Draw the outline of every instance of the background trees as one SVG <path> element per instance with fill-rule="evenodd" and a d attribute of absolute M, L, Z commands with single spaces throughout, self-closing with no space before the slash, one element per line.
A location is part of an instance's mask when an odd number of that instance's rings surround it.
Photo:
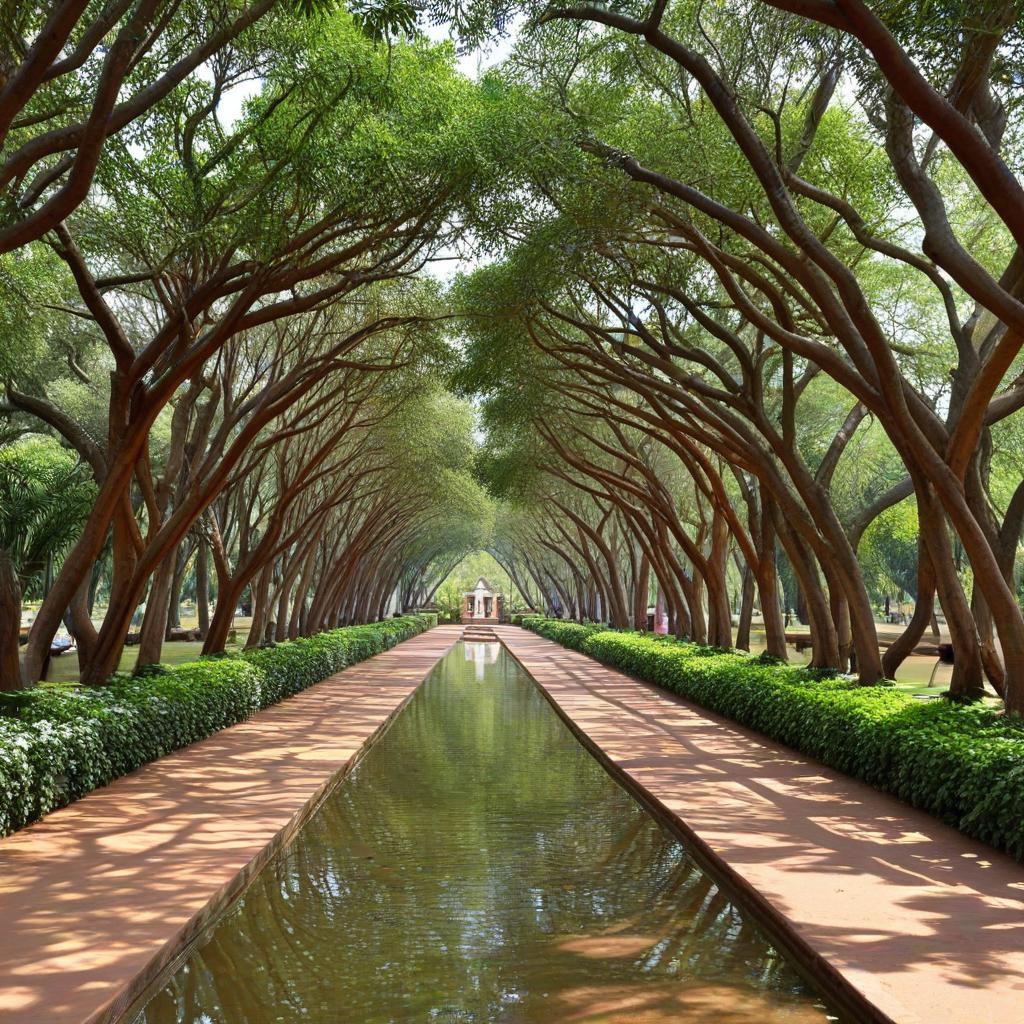
<path fill-rule="evenodd" d="M 0 648 L 8 660 L 0 667 L 0 675 L 16 679 L 19 673 L 18 656 L 19 632 L 23 599 L 36 597 L 44 591 L 61 557 L 71 544 L 88 514 L 94 494 L 86 468 L 74 455 L 46 436 L 32 435 L 5 444 L 0 450 L 0 620 L 5 637 Z"/>
<path fill-rule="evenodd" d="M 204 79 L 212 79 L 214 103 L 273 71 L 277 54 L 266 38 L 299 15 L 313 18 L 335 6 L 327 0 L 257 0 L 236 5 L 172 0 L 63 0 L 57 3 L 29 2 L 4 4 L 0 42 L 0 252 L 8 252 L 40 238 L 60 224 L 86 200 L 109 139 L 136 123 L 181 87 L 188 92 L 203 90 Z M 378 3 L 366 0 L 359 5 L 358 23 L 370 38 L 408 30 L 410 8 L 402 2 Z"/>
<path fill-rule="evenodd" d="M 485 546 L 525 596 L 563 614 L 646 627 L 650 605 L 672 631 L 718 645 L 747 644 L 756 621 L 772 656 L 786 657 L 786 626 L 809 631 L 813 664 L 879 683 L 940 623 L 956 653 L 951 692 L 967 699 L 995 689 L 1014 713 L 1024 708 L 1019 409 L 1024 406 L 1020 13 L 1018 4 L 736 3 L 492 4 L 445 6 L 465 40 L 479 39 L 508 13 L 527 21 L 508 61 L 474 85 L 453 71 L 451 50 L 417 40 L 403 5 L 328 11 L 267 4 L 226 7 L 193 41 L 188 4 L 72 4 L 15 18 L 3 96 L 13 101 L 6 156 L 25 171 L 9 177 L 0 325 L 6 418 L 18 429 L 48 430 L 89 469 L 97 498 L 48 583 L 23 662 L 25 679 L 36 678 L 61 620 L 73 623 L 86 680 L 100 681 L 116 666 L 133 619 L 142 633 L 141 664 L 157 659 L 183 592 L 200 594 L 207 649 L 222 646 L 239 603 L 254 603 L 253 643 L 428 600 L 466 551 Z M 455 387 L 481 404 L 485 445 L 475 458 L 467 409 L 442 391 L 456 361 Z M 423 272 L 456 253 L 477 268 L 446 290 Z M 902 638 L 882 648 L 877 619 L 913 604 Z M 133 17 L 152 31 L 111 49 Z M 93 623 L 97 579 L 102 579 L 105 619 Z M 81 126 L 105 116 L 95 137 Z"/>
<path fill-rule="evenodd" d="M 993 434 L 1020 399 L 1018 180 L 1020 158 L 1017 21 L 1014 4 L 955 5 L 907 16 L 864 4 L 625 5 L 528 8 L 543 26 L 520 43 L 504 74 L 508 89 L 534 86 L 529 100 L 545 111 L 514 170 L 526 199 L 515 230 L 506 234 L 508 269 L 497 288 L 505 303 L 483 294 L 498 278 L 481 279 L 470 308 L 492 336 L 472 358 L 520 333 L 550 357 L 544 379 L 577 409 L 573 423 L 536 424 L 565 462 L 567 437 L 580 432 L 578 416 L 617 421 L 668 446 L 721 501 L 731 546 L 753 578 L 780 555 L 814 639 L 816 663 L 856 669 L 865 684 L 890 673 L 928 625 L 929 615 L 914 616 L 905 638 L 883 665 L 874 622 L 880 579 L 866 580 L 859 548 L 875 519 L 912 496 L 921 552 L 889 551 L 886 590 L 910 570 L 924 608 L 936 593 L 955 647 L 954 694 L 979 695 L 985 678 L 1018 707 L 1022 620 L 1015 579 L 1020 522 L 1006 515 L 1020 479 L 993 486 Z M 707 527 L 697 519 L 678 544 L 686 576 L 704 577 L 711 548 L 686 549 Z M 630 445 L 588 432 L 588 443 L 619 459 L 631 458 Z M 492 388 L 497 409 L 514 410 L 515 398 L 495 395 L 515 374 L 507 371 Z M 939 23 L 953 45 L 939 51 L 933 31 Z"/>
<path fill-rule="evenodd" d="M 8 258 L 7 289 L 30 309 L 11 312 L 7 335 L 30 334 L 5 360 L 6 408 L 17 423 L 45 424 L 88 465 L 97 488 L 90 512 L 44 593 L 22 660 L 25 681 L 39 677 L 56 630 L 70 609 L 84 681 L 101 682 L 117 665 L 131 624 L 145 600 L 139 665 L 157 659 L 190 563 L 207 590 L 212 561 L 218 598 L 206 639 L 208 651 L 222 647 L 240 594 L 255 587 L 257 626 L 267 619 L 264 596 L 285 607 L 299 571 L 287 557 L 299 545 L 311 565 L 307 530 L 330 538 L 315 573 L 330 573 L 330 559 L 341 560 L 355 581 L 342 593 L 320 594 L 316 629 L 328 620 L 359 621 L 382 614 L 402 572 L 396 544 L 453 510 L 442 503 L 441 463 L 416 451 L 388 464 L 381 430 L 441 370 L 436 289 L 413 278 L 451 237 L 460 204 L 488 172 L 475 138 L 490 115 L 488 104 L 451 67 L 451 50 L 418 42 L 378 48 L 369 7 L 356 21 L 343 12 L 308 19 L 282 15 L 169 90 L 106 142 L 91 176 L 94 197 L 42 238 Z M 356 566 L 374 544 L 397 564 L 365 587 Z M 88 587 L 101 563 L 106 611 L 98 630 Z M 226 101 L 233 87 L 255 76 L 259 88 L 239 114 Z M 403 468 L 431 494 L 387 487 L 385 474 Z M 442 419 L 457 439 L 465 424 Z M 336 508 L 347 519 L 332 533 Z"/>

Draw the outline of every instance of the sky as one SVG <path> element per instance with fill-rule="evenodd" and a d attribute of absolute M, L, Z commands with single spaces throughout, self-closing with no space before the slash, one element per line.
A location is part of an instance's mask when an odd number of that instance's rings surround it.
<path fill-rule="evenodd" d="M 499 63 L 509 54 L 518 34 L 518 26 L 513 24 L 508 35 L 500 39 L 485 51 L 478 49 L 459 57 L 457 63 L 459 70 L 469 78 L 476 80 L 489 68 Z M 442 41 L 451 38 L 449 25 L 427 25 L 421 27 L 425 36 L 433 41 Z"/>

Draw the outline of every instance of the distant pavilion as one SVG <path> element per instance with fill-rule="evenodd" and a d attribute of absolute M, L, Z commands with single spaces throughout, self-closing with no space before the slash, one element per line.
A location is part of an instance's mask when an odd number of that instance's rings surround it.
<path fill-rule="evenodd" d="M 503 599 L 501 595 L 494 592 L 487 580 L 481 575 L 472 590 L 464 592 L 462 623 L 499 623 L 503 610 Z"/>

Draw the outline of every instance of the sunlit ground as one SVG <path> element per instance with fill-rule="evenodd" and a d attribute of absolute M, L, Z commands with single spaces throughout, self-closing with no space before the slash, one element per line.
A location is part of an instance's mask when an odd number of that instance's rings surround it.
<path fill-rule="evenodd" d="M 941 662 L 935 657 L 912 655 L 905 660 L 897 674 L 897 685 L 908 692 L 941 693 L 949 684 L 953 666 Z M 788 645 L 789 661 L 793 664 L 808 664 L 812 651 L 808 648 L 798 652 L 794 645 Z M 764 633 L 751 632 L 751 651 L 758 654 L 765 649 Z"/>
<path fill-rule="evenodd" d="M 195 660 L 201 653 L 203 645 L 201 641 L 175 641 L 164 643 L 160 661 L 171 666 Z M 78 680 L 78 660 L 75 651 L 51 658 L 47 682 L 73 682 Z M 233 621 L 233 627 L 236 631 L 236 642 L 227 644 L 225 649 L 230 653 L 241 650 L 245 643 L 252 617 L 237 616 Z M 127 672 L 133 669 L 137 661 L 138 646 L 125 647 L 118 669 Z M 195 629 L 198 623 L 194 610 L 190 612 L 183 606 L 180 625 L 186 629 Z M 100 608 L 96 611 L 96 625 L 101 622 L 104 609 Z"/>

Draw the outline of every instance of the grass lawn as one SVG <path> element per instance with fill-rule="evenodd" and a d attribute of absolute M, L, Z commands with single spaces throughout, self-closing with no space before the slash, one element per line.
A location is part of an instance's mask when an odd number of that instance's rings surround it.
<path fill-rule="evenodd" d="M 166 664 L 173 665 L 195 660 L 200 654 L 203 646 L 201 641 L 164 642 L 160 661 Z M 79 674 L 77 654 L 73 651 L 51 659 L 48 681 L 60 683 L 77 682 Z M 230 653 L 243 648 L 251 622 L 251 616 L 235 616 L 232 626 L 237 632 L 237 642 L 226 645 L 226 651 Z M 125 647 L 118 670 L 129 671 L 137 664 L 138 646 Z M 184 629 L 195 629 L 198 624 L 195 609 L 184 604 L 181 609 L 180 624 Z M 94 622 L 99 627 L 106 609 L 98 606 L 94 613 Z M 29 605 L 25 609 L 35 612 L 37 606 Z"/>
<path fill-rule="evenodd" d="M 165 642 L 160 660 L 166 664 L 173 665 L 195 660 L 200 655 L 203 645 L 201 641 Z M 48 681 L 53 682 L 75 682 L 78 678 L 78 661 L 77 656 L 73 651 L 58 657 L 52 658 Z M 138 646 L 125 648 L 119 666 L 119 670 L 131 670 L 137 661 Z M 239 643 L 227 645 L 225 649 L 230 653 L 241 650 L 245 639 L 243 633 Z"/>

